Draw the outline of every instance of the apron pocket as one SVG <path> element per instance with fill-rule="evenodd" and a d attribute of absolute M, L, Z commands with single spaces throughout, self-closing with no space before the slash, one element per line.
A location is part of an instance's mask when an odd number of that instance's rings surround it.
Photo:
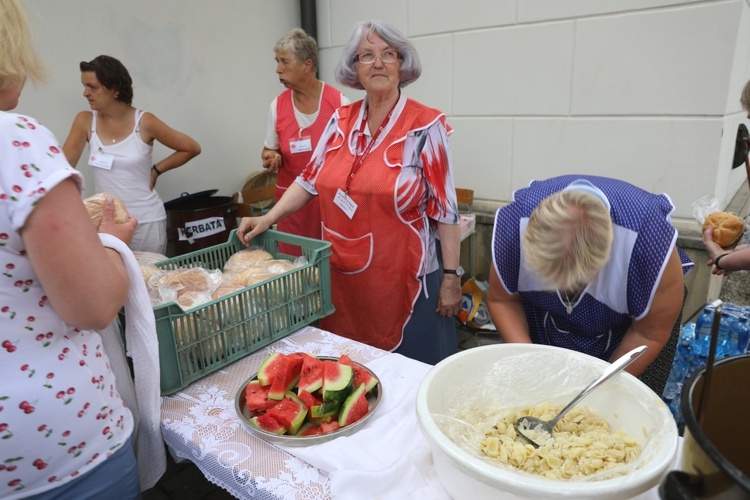
<path fill-rule="evenodd" d="M 350 274 L 360 273 L 368 267 L 372 259 L 373 245 L 373 237 L 372 232 L 366 235 L 355 239 L 348 238 L 328 229 L 323 223 L 323 240 L 332 243 L 332 253 L 330 257 L 330 266 L 341 273 Z"/>

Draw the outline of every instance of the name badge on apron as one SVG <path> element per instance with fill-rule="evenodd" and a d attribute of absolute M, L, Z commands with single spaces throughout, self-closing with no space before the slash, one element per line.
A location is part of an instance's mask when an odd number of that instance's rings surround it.
<path fill-rule="evenodd" d="M 310 137 L 301 137 L 296 140 L 290 140 L 289 144 L 290 146 L 290 151 L 292 154 L 312 151 L 312 142 Z"/>
<path fill-rule="evenodd" d="M 345 192 L 340 189 L 338 189 L 336 194 L 334 198 L 334 203 L 351 219 L 352 219 L 358 207 L 358 206 Z"/>
<path fill-rule="evenodd" d="M 107 170 L 111 170 L 113 163 L 114 159 L 114 155 L 109 154 L 104 152 L 100 149 L 100 150 L 94 153 L 90 156 L 88 164 L 93 167 L 101 168 Z"/>

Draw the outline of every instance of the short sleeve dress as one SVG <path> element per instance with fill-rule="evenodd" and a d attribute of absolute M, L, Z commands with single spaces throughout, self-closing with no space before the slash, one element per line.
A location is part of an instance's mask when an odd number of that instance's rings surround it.
<path fill-rule="evenodd" d="M 20 232 L 38 201 L 63 180 L 72 178 L 80 184 L 80 175 L 69 166 L 55 137 L 32 117 L 0 111 L 0 380 L 0 481 L 0 498 L 15 498 L 37 494 L 61 485 L 96 467 L 125 443 L 132 431 L 133 419 L 117 392 L 114 379 L 98 332 L 76 330 L 62 321 L 47 298 L 26 254 Z"/>

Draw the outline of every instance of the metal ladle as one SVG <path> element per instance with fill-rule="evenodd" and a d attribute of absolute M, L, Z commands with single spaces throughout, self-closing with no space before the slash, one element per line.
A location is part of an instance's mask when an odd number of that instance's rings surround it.
<path fill-rule="evenodd" d="M 531 416 L 523 416 L 516 421 L 515 426 L 517 432 L 531 444 L 537 448 L 543 444 L 535 441 L 541 437 L 551 438 L 553 429 L 557 422 L 572 408 L 592 391 L 611 377 L 626 367 L 643 354 L 646 350 L 648 346 L 643 345 L 632 350 L 622 356 L 613 363 L 595 380 L 585 388 L 556 416 L 551 420 L 547 421 Z M 538 436 L 532 437 L 524 432 L 532 431 Z"/>

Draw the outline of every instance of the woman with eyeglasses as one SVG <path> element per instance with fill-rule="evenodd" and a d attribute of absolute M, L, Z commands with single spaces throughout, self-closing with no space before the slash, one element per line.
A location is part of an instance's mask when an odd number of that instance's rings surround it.
<path fill-rule="evenodd" d="M 448 138 L 450 131 L 444 114 L 403 95 L 401 89 L 421 76 L 421 66 L 414 46 L 395 26 L 383 21 L 363 21 L 356 25 L 335 72 L 340 84 L 366 91 L 365 99 L 337 109 L 327 127 L 306 169 L 267 215 L 242 220 L 239 231 L 246 243 L 280 219 L 295 212 L 316 197 L 320 202 L 324 240 L 331 242 L 331 286 L 335 313 L 321 320 L 320 327 L 346 337 L 432 364 L 458 351 L 454 319 L 461 301 L 460 229 Z"/>
<path fill-rule="evenodd" d="M 694 265 L 676 245 L 677 233 L 669 217 L 674 208 L 669 196 L 652 194 L 620 180 L 593 176 L 567 175 L 535 182 L 515 192 L 511 203 L 497 211 L 492 242 L 492 263 L 486 305 L 503 342 L 545 344 L 574 350 L 605 360 L 613 360 L 641 345 L 648 345 L 647 351 L 628 367 L 627 371 L 638 377 L 660 397 L 671 369 L 680 331 L 680 316 L 686 293 L 684 276 Z"/>
<path fill-rule="evenodd" d="M 81 79 L 84 88 L 83 95 L 93 111 L 82 111 L 76 117 L 63 147 L 64 154 L 71 166 L 76 167 L 85 146 L 89 146 L 88 164 L 93 168 L 96 193 L 109 193 L 118 197 L 125 205 L 129 213 L 136 217 L 139 223 L 130 246 L 132 250 L 165 254 L 167 245 L 166 216 L 164 205 L 155 188 L 158 178 L 166 172 L 183 165 L 202 151 L 194 139 L 170 127 L 152 114 L 132 106 L 133 93 L 132 80 L 126 67 L 114 57 L 100 55 L 91 61 L 80 63 Z M 153 145 L 156 141 L 173 150 L 172 154 L 157 162 L 152 161 Z"/>
<path fill-rule="evenodd" d="M 319 80 L 316 75 L 318 68 L 318 52 L 316 40 L 300 28 L 295 28 L 277 42 L 274 48 L 276 63 L 276 73 L 286 90 L 272 101 L 269 112 L 266 136 L 261 156 L 264 168 L 277 172 L 275 200 L 279 200 L 283 194 L 307 165 L 322 133 L 336 108 L 351 102 L 341 92 Z M 294 214 L 278 222 L 277 229 L 284 232 L 319 239 L 321 235 L 321 220 L 318 200 L 314 199 Z M 282 243 L 279 250 L 292 255 L 300 255 L 299 247 Z"/>

